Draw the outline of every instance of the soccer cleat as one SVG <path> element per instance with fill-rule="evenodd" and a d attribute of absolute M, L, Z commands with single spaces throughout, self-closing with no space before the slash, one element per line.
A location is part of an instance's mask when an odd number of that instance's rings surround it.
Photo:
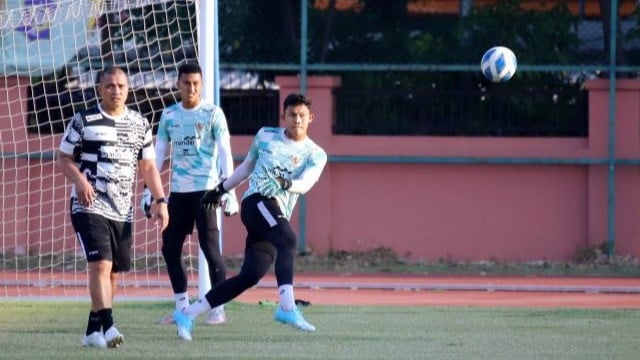
<path fill-rule="evenodd" d="M 205 322 L 208 325 L 218 325 L 226 323 L 226 316 L 225 312 L 223 308 L 215 308 L 210 311 Z"/>
<path fill-rule="evenodd" d="M 279 322 L 290 325 L 296 329 L 309 332 L 312 332 L 316 330 L 314 326 L 305 320 L 303 316 L 301 311 L 296 306 L 290 311 L 283 311 L 279 305 L 274 314 L 274 319 Z"/>
<path fill-rule="evenodd" d="M 104 338 L 106 341 L 108 347 L 111 348 L 118 348 L 124 341 L 124 336 L 119 332 L 115 326 L 111 326 L 105 333 Z"/>
<path fill-rule="evenodd" d="M 173 314 L 173 318 L 175 325 L 176 323 L 178 337 L 182 339 L 187 341 L 191 341 L 192 339 L 191 333 L 193 325 L 193 320 L 187 315 L 182 312 L 182 310 L 176 310 Z"/>
<path fill-rule="evenodd" d="M 97 331 L 95 332 L 94 332 L 89 335 L 84 335 L 82 339 L 82 346 L 84 347 L 107 348 L 107 343 L 102 333 L 98 331 Z"/>

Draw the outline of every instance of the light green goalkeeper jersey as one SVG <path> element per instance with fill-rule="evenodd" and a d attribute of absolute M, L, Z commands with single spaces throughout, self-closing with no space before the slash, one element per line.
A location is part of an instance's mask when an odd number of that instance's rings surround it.
<path fill-rule="evenodd" d="M 171 145 L 171 192 L 190 192 L 211 189 L 219 182 L 217 161 L 219 153 L 216 143 L 216 138 L 229 137 L 228 125 L 223 111 L 215 105 L 203 102 L 193 109 L 185 109 L 180 102 L 164 109 L 160 119 L 156 139 Z"/>
<path fill-rule="evenodd" d="M 324 150 L 308 137 L 304 140 L 296 142 L 288 138 L 284 133 L 284 128 L 270 127 L 262 127 L 256 135 L 247 155 L 247 159 L 256 163 L 249 180 L 249 185 L 244 197 L 260 192 L 261 186 L 270 177 L 281 177 L 292 180 L 299 179 L 304 172 L 315 169 L 319 175 L 327 162 L 327 155 Z M 290 219 L 295 205 L 300 194 L 289 191 L 280 190 L 275 196 L 286 218 Z"/>

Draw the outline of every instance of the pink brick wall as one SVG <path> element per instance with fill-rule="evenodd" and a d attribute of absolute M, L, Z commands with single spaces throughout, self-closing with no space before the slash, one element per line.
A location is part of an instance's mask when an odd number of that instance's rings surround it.
<path fill-rule="evenodd" d="M 413 259 L 502 260 L 568 260 L 582 247 L 599 245 L 607 240 L 607 167 L 602 165 L 538 165 L 342 163 L 332 162 L 327 167 L 319 183 L 307 196 L 307 246 L 314 252 L 324 253 L 330 250 L 366 250 L 381 246 L 392 248 L 399 254 Z M 375 156 L 564 158 L 569 159 L 607 158 L 608 103 L 608 81 L 590 81 L 590 136 L 586 138 L 503 138 L 334 136 L 330 130 L 334 114 L 331 90 L 341 84 L 338 78 L 312 77 L 308 79 L 308 94 L 313 100 L 317 121 L 311 126 L 311 135 L 330 155 Z M 639 229 L 637 224 L 640 174 L 637 166 L 618 166 L 616 176 L 616 250 L 618 254 L 640 255 Z M 640 82 L 623 80 L 618 83 L 617 106 L 617 151 L 620 158 L 639 158 Z M 241 253 L 245 233 L 237 219 L 226 221 L 225 248 L 227 253 Z M 300 88 L 296 77 L 281 77 L 276 80 L 281 86 L 281 97 Z M 233 140 L 234 153 L 244 154 L 251 140 L 237 137 Z"/>

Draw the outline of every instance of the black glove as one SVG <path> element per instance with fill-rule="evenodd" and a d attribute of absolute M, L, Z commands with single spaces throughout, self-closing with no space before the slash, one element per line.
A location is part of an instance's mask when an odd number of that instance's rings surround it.
<path fill-rule="evenodd" d="M 281 177 L 277 177 L 276 179 L 283 190 L 288 190 L 292 185 L 292 181 L 289 179 L 288 179 Z"/>
<path fill-rule="evenodd" d="M 206 191 L 201 199 L 201 207 L 202 207 L 208 210 L 214 209 L 220 206 L 221 202 L 221 196 L 227 192 L 223 186 L 224 179 L 212 190 Z"/>

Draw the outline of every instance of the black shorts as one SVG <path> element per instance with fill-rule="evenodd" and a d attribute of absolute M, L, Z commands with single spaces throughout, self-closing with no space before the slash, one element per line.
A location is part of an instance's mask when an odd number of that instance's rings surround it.
<path fill-rule="evenodd" d="M 128 222 L 115 221 L 96 214 L 84 213 L 79 213 L 71 214 L 71 221 L 75 231 L 78 240 L 85 254 L 87 262 L 94 262 L 102 260 L 112 261 L 112 272 L 130 271 L 131 261 L 130 257 L 132 244 L 132 224 Z"/>
<path fill-rule="evenodd" d="M 178 193 L 171 193 L 168 206 L 169 218 L 169 222 L 168 226 L 163 233 L 163 239 L 183 239 L 189 234 L 193 233 L 194 223 L 199 233 L 206 233 L 213 230 L 217 231 L 218 229 L 216 209 L 207 210 L 201 207 L 200 200 L 206 191 L 196 191 L 198 192 Z"/>
<path fill-rule="evenodd" d="M 272 198 L 267 198 L 257 193 L 243 199 L 241 206 L 241 219 L 247 230 L 246 244 L 246 248 L 253 248 L 265 251 L 275 257 L 276 253 L 276 249 L 287 248 L 294 251 L 297 243 L 297 238 L 289 222 L 285 217 L 279 207 L 276 200 Z"/>

